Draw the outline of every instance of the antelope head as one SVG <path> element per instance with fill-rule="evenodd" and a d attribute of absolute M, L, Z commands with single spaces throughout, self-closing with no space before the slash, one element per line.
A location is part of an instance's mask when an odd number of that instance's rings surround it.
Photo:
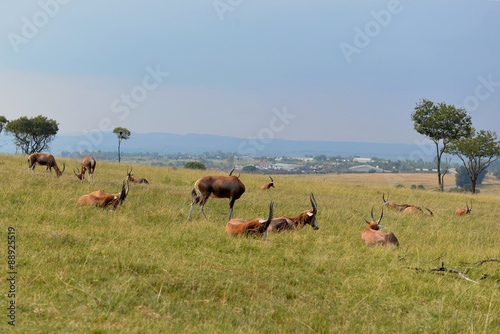
<path fill-rule="evenodd" d="M 380 224 L 380 223 L 383 217 L 383 209 L 382 209 L 380 218 L 376 221 L 373 215 L 373 212 L 374 206 L 372 206 L 371 213 L 371 221 L 369 221 L 365 219 L 365 221 L 369 226 L 371 229 L 376 230 L 382 229 L 386 229 L 387 228 L 381 225 Z"/>

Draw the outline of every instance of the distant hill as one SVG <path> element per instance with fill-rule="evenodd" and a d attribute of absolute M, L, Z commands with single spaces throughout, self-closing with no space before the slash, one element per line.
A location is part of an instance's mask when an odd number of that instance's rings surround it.
<path fill-rule="evenodd" d="M 307 155 L 314 156 L 324 154 L 328 156 L 344 156 L 376 157 L 394 160 L 401 160 L 408 159 L 417 160 L 421 158 L 426 161 L 432 160 L 435 156 L 434 147 L 430 145 L 420 145 L 389 143 L 336 142 L 326 141 L 298 141 L 278 139 L 269 140 L 265 143 L 258 139 L 246 139 L 222 136 L 197 134 L 180 135 L 167 133 L 150 133 L 144 134 L 132 133 L 131 138 L 122 142 L 121 151 L 130 153 L 139 152 L 156 152 L 160 154 L 179 153 L 202 153 L 208 151 L 220 150 L 224 152 L 235 152 L 242 155 L 263 156 L 284 156 L 297 157 Z M 84 135 L 74 134 L 58 135 L 51 145 L 51 153 L 57 155 L 64 151 L 79 152 L 86 150 L 93 151 L 117 151 L 117 140 L 116 135 L 110 132 L 90 132 Z M 0 153 L 15 153 L 15 149 L 10 136 L 0 135 Z"/>

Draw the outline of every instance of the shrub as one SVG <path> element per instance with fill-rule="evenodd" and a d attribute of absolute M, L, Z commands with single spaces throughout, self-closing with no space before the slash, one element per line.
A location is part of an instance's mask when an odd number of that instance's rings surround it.
<path fill-rule="evenodd" d="M 199 162 L 187 162 L 184 166 L 184 168 L 191 169 L 199 169 L 204 170 L 206 169 L 205 165 Z"/>

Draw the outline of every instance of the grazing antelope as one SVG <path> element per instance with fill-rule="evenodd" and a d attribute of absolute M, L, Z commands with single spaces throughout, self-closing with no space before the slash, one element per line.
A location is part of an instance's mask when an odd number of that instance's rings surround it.
<path fill-rule="evenodd" d="M 407 208 L 412 206 L 413 205 L 405 204 L 397 204 L 393 202 L 389 201 L 389 193 L 386 201 L 385 197 L 383 193 L 383 199 L 384 205 L 388 205 L 390 207 L 399 211 L 403 211 Z"/>
<path fill-rule="evenodd" d="M 267 229 L 271 222 L 273 217 L 273 202 L 271 201 L 269 208 L 269 213 L 267 219 L 258 218 L 248 221 L 241 219 L 231 219 L 227 224 L 225 230 L 227 234 L 234 235 L 245 235 L 247 236 L 251 234 L 257 236 L 263 235 L 264 240 L 267 235 Z"/>
<path fill-rule="evenodd" d="M 310 201 L 312 205 L 312 210 L 307 210 L 301 213 L 295 217 L 289 217 L 285 216 L 273 219 L 267 230 L 269 232 L 279 232 L 285 230 L 299 229 L 308 224 L 311 225 L 314 230 L 318 230 L 319 228 L 316 217 L 317 213 L 317 204 L 313 194 L 311 193 L 310 197 Z"/>
<path fill-rule="evenodd" d="M 81 204 L 92 205 L 98 207 L 105 208 L 108 206 L 113 206 L 115 210 L 123 203 L 128 194 L 129 190 L 129 184 L 127 180 L 125 180 L 122 185 L 122 189 L 120 193 L 116 194 L 108 194 L 101 190 L 98 190 L 86 195 L 81 196 L 78 200 L 78 203 Z"/>
<path fill-rule="evenodd" d="M 237 176 L 232 176 L 233 169 L 229 175 L 230 176 L 224 176 L 214 175 L 202 177 L 195 182 L 192 192 L 193 201 L 192 201 L 188 219 L 190 221 L 194 205 L 199 204 L 205 219 L 207 219 L 204 209 L 204 205 L 212 193 L 217 198 L 228 198 L 230 208 L 228 221 L 232 219 L 233 206 L 235 201 L 240 198 L 245 191 L 245 186 L 239 179 Z"/>
<path fill-rule="evenodd" d="M 81 165 L 81 169 L 79 170 L 77 169 L 78 173 L 74 171 L 74 173 L 77 177 L 79 179 L 83 182 L 84 178 L 85 171 L 89 170 L 88 171 L 89 179 L 89 184 L 91 183 L 93 176 L 94 170 L 96 165 L 96 161 L 93 157 L 89 156 L 87 156 L 82 160 Z"/>
<path fill-rule="evenodd" d="M 395 235 L 391 232 L 385 233 L 378 229 L 383 229 L 387 228 L 381 225 L 380 225 L 383 215 L 383 208 L 381 214 L 381 215 L 378 221 L 375 221 L 373 214 L 373 207 L 372 205 L 371 216 L 371 220 L 370 222 L 365 219 L 365 221 L 369 226 L 364 229 L 361 235 L 361 239 L 369 246 L 381 244 L 379 245 L 385 245 L 395 247 L 399 246 L 399 243 Z"/>
<path fill-rule="evenodd" d="M 412 205 L 403 210 L 403 213 L 416 214 L 420 214 L 429 216 L 433 216 L 433 212 L 427 208 L 425 207 L 426 210 L 429 211 L 429 214 L 425 213 L 420 207 L 414 206 Z"/>
<path fill-rule="evenodd" d="M 272 187 L 274 187 L 274 182 L 271 176 L 268 177 L 271 179 L 271 182 L 265 184 L 261 186 L 261 190 L 267 190 L 271 188 Z"/>
<path fill-rule="evenodd" d="M 132 170 L 132 167 L 129 173 L 128 168 L 127 169 L 127 179 L 131 181 L 131 182 L 138 183 L 142 183 L 149 184 L 149 183 L 146 179 L 142 178 L 138 178 L 131 176 L 134 174 L 131 174 Z"/>
<path fill-rule="evenodd" d="M 472 209 L 472 202 L 471 200 L 471 204 L 470 209 L 467 203 L 466 201 L 466 209 L 457 207 L 456 212 L 457 215 L 465 215 L 470 213 Z"/>
<path fill-rule="evenodd" d="M 63 169 L 64 170 L 60 171 L 55 160 L 54 156 L 50 154 L 40 153 L 34 153 L 30 155 L 28 160 L 29 164 L 29 171 L 33 170 L 34 175 L 35 173 L 36 162 L 40 165 L 47 166 L 46 171 L 46 175 L 48 170 L 50 170 L 52 176 L 52 169 L 53 167 L 55 171 L 57 176 L 60 177 L 63 173 L 65 170 L 65 165 L 63 162 Z"/>

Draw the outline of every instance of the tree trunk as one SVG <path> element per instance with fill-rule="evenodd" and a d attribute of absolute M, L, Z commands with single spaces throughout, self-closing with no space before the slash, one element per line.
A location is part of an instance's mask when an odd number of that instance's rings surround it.
<path fill-rule="evenodd" d="M 439 149 L 439 141 L 434 143 L 437 145 L 436 146 L 437 156 L 437 171 L 438 179 L 439 191 L 444 191 L 443 185 L 441 177 L 441 167 L 440 169 L 441 155 Z"/>
<path fill-rule="evenodd" d="M 119 138 L 118 150 L 118 152 L 119 164 L 121 161 L 120 148 L 121 140 Z"/>

